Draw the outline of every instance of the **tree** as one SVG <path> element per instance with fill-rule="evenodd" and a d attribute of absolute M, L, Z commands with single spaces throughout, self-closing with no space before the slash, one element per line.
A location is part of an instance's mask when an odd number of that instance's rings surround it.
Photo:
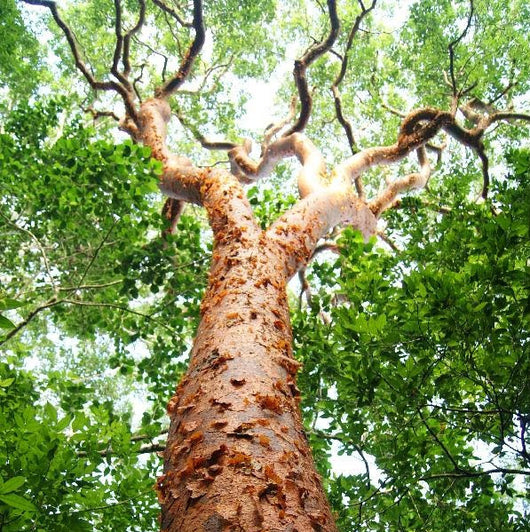
<path fill-rule="evenodd" d="M 0 422 L 10 428 L 3 453 L 2 526 L 8 530 L 43 527 L 109 530 L 154 528 L 147 489 L 155 458 L 145 467 L 138 455 L 164 450 L 164 470 L 156 484 L 163 530 L 336 530 L 326 487 L 341 529 L 525 530 L 524 491 L 528 477 L 529 275 L 529 154 L 513 148 L 526 133 L 530 115 L 523 113 L 528 91 L 528 7 L 523 3 L 413 3 L 406 25 L 388 32 L 377 16 L 388 17 L 394 7 L 370 3 L 312 5 L 309 17 L 301 3 L 218 3 L 183 6 L 158 0 L 75 2 L 64 8 L 49 0 L 23 0 L 48 11 L 58 71 L 55 79 L 9 80 L 7 97 L 22 103 L 6 107 L 2 144 L 4 200 L 2 208 L 6 248 L 1 269 L 5 284 L 2 323 L 8 358 L 0 384 L 6 401 Z M 257 159 L 237 120 L 243 117 L 244 83 L 272 76 L 289 41 L 301 51 L 294 63 L 294 81 L 279 86 L 280 110 L 260 138 L 261 153 Z M 115 403 L 136 382 L 156 405 L 144 414 L 139 433 L 130 434 L 131 416 Z M 331 479 L 327 455 L 334 439 L 342 452 L 358 453 L 366 467 L 364 474 Z M 164 444 L 161 405 L 183 370 L 182 355 L 196 326 L 189 364 L 166 410 L 171 421 Z M 10 24 L 5 25 L 16 42 L 36 42 L 9 1 Z M 298 274 L 306 304 L 294 301 L 291 327 L 287 283 Z M 30 345 L 47 364 L 30 377 L 22 360 Z M 210 250 L 202 212 L 185 204 L 204 208 L 212 237 L 208 284 L 202 280 Z M 115 140 L 101 120 L 114 120 L 131 140 Z M 21 398 L 46 388 L 51 396 L 29 408 Z M 78 108 L 90 114 L 99 128 L 92 129 L 66 110 Z M 167 197 L 159 220 L 156 187 Z M 230 140 L 212 141 L 205 137 L 218 129 Z M 304 421 L 324 483 L 315 469 Z M 104 374 L 107 367 L 118 368 L 119 381 Z M 26 104 L 20 94 L 33 88 L 35 97 Z M 44 87 L 55 90 L 56 99 L 43 99 Z M 55 368 L 62 351 L 73 359 Z M 42 479 L 51 479 L 54 489 L 46 495 Z M 4 69 L 18 63 L 11 57 L 2 59 Z M 218 152 L 226 152 L 229 160 L 217 165 Z M 29 17 L 43 11 L 20 6 Z M 23 442 L 29 437 L 38 443 L 32 451 Z M 302 167 L 297 173 L 290 165 L 294 156 Z M 273 187 L 263 180 L 274 171 Z M 376 245 L 377 233 L 389 249 Z M 293 325 L 298 355 L 293 357 Z M 213 150 L 212 159 L 197 148 Z"/>

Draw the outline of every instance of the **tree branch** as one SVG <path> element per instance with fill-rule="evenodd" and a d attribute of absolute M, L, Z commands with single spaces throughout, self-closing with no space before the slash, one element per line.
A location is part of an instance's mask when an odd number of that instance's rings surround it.
<path fill-rule="evenodd" d="M 7 333 L 4 338 L 0 340 L 0 346 L 4 344 L 19 332 L 25 327 L 41 312 L 58 304 L 62 303 L 62 300 L 58 300 L 57 298 L 53 297 L 45 303 L 35 308 L 26 318 Z"/>
<path fill-rule="evenodd" d="M 252 146 L 249 141 L 233 149 L 228 153 L 232 166 L 232 172 L 239 177 L 243 177 L 251 182 L 269 175 L 277 163 L 281 160 L 295 155 L 303 166 L 298 176 L 298 185 L 301 198 L 322 186 L 322 178 L 326 173 L 325 162 L 320 152 L 306 136 L 297 132 L 287 137 L 282 137 L 266 147 L 261 159 L 257 164 L 248 157 Z"/>
<path fill-rule="evenodd" d="M 429 433 L 451 462 L 455 468 L 455 472 L 465 472 L 458 464 L 452 455 L 442 441 L 438 437 L 432 429 L 423 415 L 420 408 L 418 408 L 417 411 L 423 424 L 426 428 Z"/>
<path fill-rule="evenodd" d="M 306 126 L 310 116 L 312 107 L 312 98 L 308 87 L 306 75 L 307 67 L 311 65 L 315 60 L 331 49 L 338 35 L 340 27 L 340 22 L 338 18 L 335 0 L 327 0 L 328 12 L 331 26 L 330 31 L 326 39 L 315 45 L 310 46 L 301 58 L 296 60 L 293 73 L 298 91 L 300 103 L 300 113 L 297 121 L 283 136 L 288 136 L 293 133 L 302 131 Z"/>
<path fill-rule="evenodd" d="M 127 80 L 131 70 L 130 57 L 130 42 L 132 37 L 141 29 L 143 25 L 145 20 L 146 8 L 145 0 L 138 0 L 140 7 L 140 11 L 137 22 L 125 35 L 123 39 L 123 53 L 122 58 L 123 70 L 123 74 Z"/>
<path fill-rule="evenodd" d="M 431 174 L 431 169 L 425 148 L 426 147 L 422 146 L 416 150 L 419 164 L 420 164 L 420 172 L 410 174 L 402 179 L 398 179 L 392 182 L 388 183 L 386 188 L 375 200 L 370 203 L 370 208 L 375 215 L 378 216 L 391 205 L 400 193 L 411 188 L 424 188 Z"/>
<path fill-rule="evenodd" d="M 152 0 L 154 4 L 160 8 L 161 10 L 170 15 L 183 27 L 193 27 L 193 22 L 187 22 L 173 9 L 160 0 Z"/>
<path fill-rule="evenodd" d="M 200 132 L 189 120 L 188 121 L 179 109 L 174 109 L 173 112 L 184 127 L 188 129 L 192 134 L 195 139 L 200 143 L 203 148 L 211 150 L 230 150 L 235 148 L 238 146 L 235 142 L 225 141 L 212 141 L 208 139 L 203 135 Z"/>
<path fill-rule="evenodd" d="M 457 85 L 454 69 L 455 48 L 459 43 L 465 36 L 469 30 L 474 12 L 474 7 L 473 0 L 470 0 L 470 12 L 468 18 L 467 23 L 465 27 L 459 36 L 450 43 L 448 47 L 449 52 L 450 66 L 450 74 L 452 90 L 453 101 L 452 102 L 452 113 L 454 114 L 458 106 L 458 101 L 460 94 L 458 90 Z"/>
<path fill-rule="evenodd" d="M 530 470 L 505 468 L 496 467 L 492 469 L 481 471 L 458 471 L 434 474 L 421 477 L 418 479 L 424 481 L 437 479 L 452 478 L 472 478 L 489 475 L 497 473 L 503 474 L 526 475 L 530 475 Z"/>
<path fill-rule="evenodd" d="M 42 245 L 37 237 L 29 230 L 25 228 L 20 226 L 11 220 L 1 212 L 0 215 L 6 222 L 17 230 L 24 233 L 30 237 L 34 241 L 36 245 L 39 250 L 42 257 L 45 269 L 54 293 L 57 293 L 57 286 L 55 285 L 55 281 L 51 272 L 49 261 L 46 253 Z"/>
<path fill-rule="evenodd" d="M 361 12 L 357 17 L 349 33 L 347 43 L 342 57 L 340 70 L 331 87 L 334 99 L 336 115 L 339 122 L 342 126 L 346 134 L 351 151 L 353 155 L 359 151 L 354 137 L 351 124 L 345 117 L 342 108 L 342 102 L 339 87 L 343 80 L 347 70 L 348 64 L 348 55 L 354 39 L 358 32 L 363 19 L 375 8 L 376 0 L 373 0 L 368 10 L 360 0 Z M 355 184 L 359 197 L 364 197 L 362 182 L 360 178 L 355 180 Z"/>
<path fill-rule="evenodd" d="M 132 121 L 136 124 L 138 119 L 136 109 L 134 103 L 132 94 L 123 83 L 111 81 L 100 81 L 95 78 L 83 61 L 75 38 L 73 33 L 69 26 L 63 20 L 58 12 L 56 2 L 52 0 L 21 0 L 27 4 L 43 6 L 49 9 L 56 23 L 62 31 L 66 38 L 73 56 L 75 64 L 78 69 L 83 75 L 89 84 L 94 90 L 113 91 L 120 95 L 126 107 L 127 114 Z"/>
<path fill-rule="evenodd" d="M 178 70 L 173 77 L 160 88 L 155 91 L 155 96 L 158 98 L 167 99 L 178 90 L 189 74 L 196 58 L 200 52 L 205 42 L 205 29 L 203 20 L 202 5 L 202 0 L 194 0 L 193 19 L 192 25 L 195 31 L 195 37 L 184 57 Z"/>
<path fill-rule="evenodd" d="M 166 446 L 165 443 L 152 443 L 140 446 L 138 449 L 134 450 L 134 454 L 147 454 L 159 452 L 164 452 Z M 111 447 L 97 451 L 97 454 L 103 457 L 106 457 L 116 455 L 116 451 L 115 451 Z M 86 451 L 78 451 L 76 454 L 78 458 L 86 458 L 90 456 L 90 453 Z"/>

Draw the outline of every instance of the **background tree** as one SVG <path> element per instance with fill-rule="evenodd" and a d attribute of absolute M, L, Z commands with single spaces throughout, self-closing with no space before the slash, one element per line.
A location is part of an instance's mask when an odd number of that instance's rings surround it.
<path fill-rule="evenodd" d="M 402 21 L 391 4 L 283 2 L 186 4 L 95 0 L 60 6 L 49 0 L 27 0 L 51 15 L 44 23 L 42 10 L 3 2 L 2 37 L 13 46 L 0 59 L 3 75 L 2 192 L 1 321 L 5 359 L 1 369 L 0 522 L 2 530 L 156 530 L 158 509 L 151 486 L 160 466 L 156 453 L 165 450 L 165 469 L 156 484 L 166 530 L 335 530 L 302 430 L 296 374 L 302 392 L 301 415 L 340 530 L 525 530 L 527 520 L 529 385 L 529 151 L 515 149 L 528 133 L 528 6 L 523 2 L 417 2 Z M 278 97 L 268 127 L 253 96 L 269 79 Z M 339 476 L 330 469 L 331 452 L 358 456 L 362 472 Z M 296 361 L 293 357 L 285 283 L 297 273 L 301 282 L 289 289 Z M 191 363 L 175 397 L 170 398 L 191 351 Z M 261 155 L 253 151 L 247 136 L 261 144 Z M 168 196 L 160 217 L 159 189 Z M 294 83 L 285 66 L 294 62 Z M 411 187 L 423 190 L 397 199 Z M 169 400 L 170 428 L 163 407 Z"/>

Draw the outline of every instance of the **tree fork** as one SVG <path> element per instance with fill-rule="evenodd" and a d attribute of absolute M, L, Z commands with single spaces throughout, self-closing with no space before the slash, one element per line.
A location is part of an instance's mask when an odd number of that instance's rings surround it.
<path fill-rule="evenodd" d="M 336 528 L 305 436 L 300 413 L 296 374 L 299 364 L 292 356 L 292 337 L 286 291 L 287 277 L 281 248 L 260 231 L 249 229 L 237 238 L 217 243 L 214 254 L 209 287 L 202 305 L 202 318 L 193 347 L 189 368 L 168 406 L 171 423 L 165 455 L 164 474 L 158 479 L 157 490 L 162 507 L 161 530 L 169 532 L 243 530 L 248 531 L 277 530 L 334 532 Z"/>

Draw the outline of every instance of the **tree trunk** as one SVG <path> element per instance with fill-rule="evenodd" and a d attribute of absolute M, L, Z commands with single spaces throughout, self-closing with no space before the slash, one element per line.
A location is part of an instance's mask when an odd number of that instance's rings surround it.
<path fill-rule="evenodd" d="M 292 336 L 286 292 L 287 276 L 282 248 L 264 233 L 249 226 L 247 235 L 243 226 L 237 234 L 216 243 L 208 290 L 202 305 L 202 318 L 193 347 L 189 369 L 168 406 L 171 423 L 165 455 L 165 469 L 157 484 L 162 510 L 161 530 L 185 532 L 257 531 L 337 531 L 302 427 L 296 376 L 298 365 L 292 355 Z"/>

